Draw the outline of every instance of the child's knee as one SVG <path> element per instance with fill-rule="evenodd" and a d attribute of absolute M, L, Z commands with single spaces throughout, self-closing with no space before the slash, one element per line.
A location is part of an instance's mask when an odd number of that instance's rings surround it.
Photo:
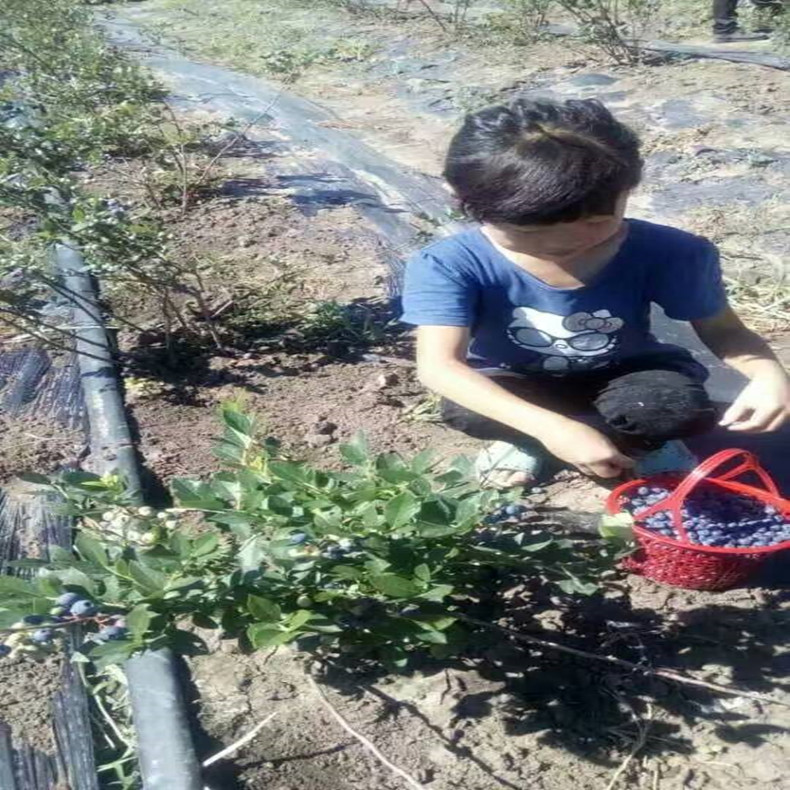
<path fill-rule="evenodd" d="M 705 390 L 703 385 L 676 371 L 653 370 L 628 374 L 612 381 L 596 400 L 596 407 L 609 425 L 621 433 L 658 440 L 688 437 L 710 430 L 716 423 L 716 411 Z"/>

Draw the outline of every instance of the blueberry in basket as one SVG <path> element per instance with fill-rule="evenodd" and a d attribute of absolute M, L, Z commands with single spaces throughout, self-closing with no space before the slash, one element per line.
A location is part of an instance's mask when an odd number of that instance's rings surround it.
<path fill-rule="evenodd" d="M 701 545 L 724 548 L 760 548 L 773 546 L 790 540 L 790 517 L 778 512 L 776 508 L 757 499 L 713 487 L 699 488 L 687 497 L 681 509 L 683 525 L 691 542 Z M 639 515 L 669 496 L 670 490 L 661 486 L 641 486 L 624 508 L 638 519 L 641 526 L 659 535 L 678 540 L 683 540 L 675 529 L 672 512 L 668 510 L 659 510 L 640 520 Z"/>

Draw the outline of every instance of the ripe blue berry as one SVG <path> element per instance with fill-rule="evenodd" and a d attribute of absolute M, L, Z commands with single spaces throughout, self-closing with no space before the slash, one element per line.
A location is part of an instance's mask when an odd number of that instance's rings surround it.
<path fill-rule="evenodd" d="M 97 613 L 98 609 L 94 603 L 86 599 L 79 599 L 73 603 L 70 608 L 70 614 L 81 617 L 86 617 L 94 615 Z"/>
<path fill-rule="evenodd" d="M 48 643 L 52 640 L 54 633 L 52 629 L 38 629 L 31 634 L 30 640 L 36 644 L 44 644 Z"/>
<path fill-rule="evenodd" d="M 291 535 L 289 541 L 291 545 L 297 545 L 305 542 L 308 538 L 307 534 L 302 532 L 298 532 Z"/>
<path fill-rule="evenodd" d="M 101 629 L 98 634 L 102 640 L 106 640 L 115 641 L 125 639 L 127 635 L 127 629 L 116 625 L 106 626 Z"/>
<path fill-rule="evenodd" d="M 27 625 L 39 625 L 44 623 L 46 619 L 43 615 L 29 615 L 24 617 L 23 618 L 23 622 Z"/>
<path fill-rule="evenodd" d="M 4 657 L 10 654 L 12 649 L 8 645 L 2 644 L 0 644 L 0 658 Z"/>
<path fill-rule="evenodd" d="M 75 602 L 81 599 L 80 593 L 71 592 L 67 592 L 58 597 L 55 602 L 58 607 L 70 608 Z"/>

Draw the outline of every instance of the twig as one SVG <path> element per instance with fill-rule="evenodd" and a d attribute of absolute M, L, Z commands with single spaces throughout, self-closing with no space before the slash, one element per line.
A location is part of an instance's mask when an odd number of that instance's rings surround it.
<path fill-rule="evenodd" d="M 277 715 L 279 711 L 274 711 L 252 728 L 249 732 L 233 743 L 207 759 L 202 763 L 202 767 L 207 767 L 229 756 L 247 744 Z"/>
<path fill-rule="evenodd" d="M 386 767 L 395 774 L 401 777 L 413 790 L 425 790 L 424 786 L 418 782 L 406 772 L 391 762 L 378 750 L 374 744 L 363 735 L 355 730 L 341 714 L 337 711 L 313 677 L 308 675 L 307 679 L 317 694 L 321 703 L 346 732 L 353 736 L 367 750 Z"/>
<path fill-rule="evenodd" d="M 224 145 L 206 165 L 202 170 L 192 186 L 192 191 L 195 192 L 200 188 L 207 179 L 217 162 L 242 139 L 246 136 L 246 132 L 248 131 L 262 119 L 266 117 L 275 106 L 280 99 L 285 89 L 278 91 L 263 111 L 258 114 L 254 117 Z"/>
<path fill-rule="evenodd" d="M 691 677 L 673 670 L 648 668 L 623 659 L 593 653 L 521 633 L 509 628 L 454 612 L 452 616 L 478 626 L 504 633 L 516 640 L 586 659 L 599 661 L 619 666 L 633 672 L 638 672 L 649 676 L 658 677 L 677 683 L 703 688 L 723 694 L 748 698 L 758 701 L 790 708 L 789 704 L 763 694 L 746 690 L 733 686 L 717 684 Z"/>
<path fill-rule="evenodd" d="M 652 707 L 648 702 L 647 707 L 647 717 L 644 723 L 640 723 L 636 714 L 632 711 L 635 723 L 637 727 L 638 735 L 631 748 L 628 754 L 615 772 L 605 790 L 613 790 L 620 778 L 628 768 L 634 758 L 644 746 L 647 740 L 648 735 L 653 722 L 653 712 Z"/>
<path fill-rule="evenodd" d="M 447 33 L 448 29 L 441 18 L 437 12 L 432 9 L 427 1 L 428 0 L 417 0 L 426 10 L 429 15 L 437 24 L 443 32 Z"/>

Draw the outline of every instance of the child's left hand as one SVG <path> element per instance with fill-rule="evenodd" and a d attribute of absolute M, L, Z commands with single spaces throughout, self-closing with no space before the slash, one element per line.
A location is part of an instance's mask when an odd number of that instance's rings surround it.
<path fill-rule="evenodd" d="M 785 372 L 780 370 L 775 374 L 760 375 L 752 379 L 724 414 L 719 424 L 733 431 L 758 433 L 776 431 L 790 418 L 790 379 Z"/>

